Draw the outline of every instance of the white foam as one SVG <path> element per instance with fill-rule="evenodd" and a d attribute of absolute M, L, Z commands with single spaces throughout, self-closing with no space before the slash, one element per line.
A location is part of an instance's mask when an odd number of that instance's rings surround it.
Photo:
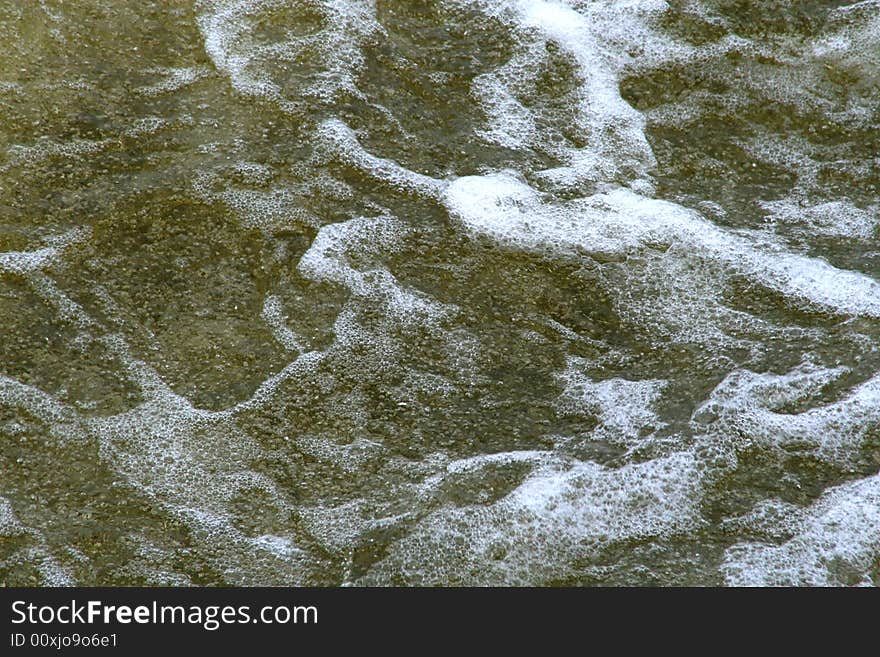
<path fill-rule="evenodd" d="M 0 496 L 0 535 L 9 538 L 22 534 L 27 533 L 27 529 L 19 522 L 8 499 L 4 497 Z"/>
<path fill-rule="evenodd" d="M 223 202 L 236 212 L 243 226 L 266 229 L 289 228 L 298 224 L 300 215 L 296 197 L 290 190 L 282 188 L 268 190 L 234 189 L 227 189 L 214 195 L 213 198 Z"/>
<path fill-rule="evenodd" d="M 436 198 L 444 186 L 442 182 L 425 175 L 414 172 L 388 159 L 378 157 L 370 153 L 360 145 L 353 130 L 341 120 L 331 119 L 321 124 L 319 134 L 332 144 L 338 156 L 351 165 L 387 184 L 391 185 L 405 191 L 409 191 Z"/>
<path fill-rule="evenodd" d="M 286 324 L 286 318 L 284 315 L 280 300 L 276 295 L 267 295 L 264 301 L 261 317 L 270 328 L 274 336 L 279 343 L 287 349 L 291 351 L 305 351 L 302 341 Z"/>
<path fill-rule="evenodd" d="M 870 54 L 880 29 L 880 4 L 876 0 L 866 0 L 842 7 L 838 7 L 829 13 L 828 23 L 832 28 L 829 34 L 815 43 L 812 48 L 813 55 L 822 63 L 845 67 L 859 74 L 859 78 L 876 81 L 880 75 L 880 68 Z"/>
<path fill-rule="evenodd" d="M 157 116 L 149 116 L 140 118 L 133 122 L 123 133 L 127 136 L 137 138 L 154 134 L 172 125 L 172 122 Z"/>
<path fill-rule="evenodd" d="M 467 458 L 450 461 L 446 466 L 446 473 L 458 475 L 465 473 L 478 473 L 488 466 L 497 465 L 525 464 L 532 465 L 539 465 L 553 455 L 551 452 L 536 450 L 521 450 L 519 451 L 484 454 Z"/>
<path fill-rule="evenodd" d="M 278 87 L 252 66 L 253 56 L 247 52 L 254 47 L 246 41 L 250 25 L 247 18 L 260 10 L 280 6 L 281 2 L 270 0 L 234 0 L 230 1 L 218 0 L 198 2 L 197 7 L 204 10 L 198 17 L 198 24 L 204 38 L 205 50 L 216 68 L 228 76 L 234 88 L 241 93 L 279 98 L 281 93 Z"/>
<path fill-rule="evenodd" d="M 722 568 L 728 584 L 742 586 L 828 586 L 851 585 L 875 586 L 879 583 L 869 575 L 873 570 L 875 579 L 880 558 L 880 474 L 871 477 L 839 486 L 826 491 L 819 500 L 808 509 L 793 538 L 779 545 L 752 543 L 739 544 L 727 550 Z"/>
<path fill-rule="evenodd" d="M 846 367 L 820 368 L 808 362 L 785 374 L 759 373 L 742 370 L 731 372 L 711 393 L 708 400 L 695 411 L 694 418 L 716 422 L 712 431 L 732 441 L 750 440 L 766 449 L 795 449 L 812 453 L 825 460 L 848 465 L 880 418 L 880 374 L 854 387 L 837 401 L 816 404 L 816 399 L 823 388 L 847 372 Z M 782 410 L 787 403 L 814 401 L 808 409 L 794 413 Z"/>
<path fill-rule="evenodd" d="M 444 201 L 451 214 L 458 219 L 473 233 L 489 236 L 510 247 L 560 255 L 570 255 L 584 252 L 597 255 L 622 254 L 654 244 L 670 245 L 680 243 L 699 257 L 712 260 L 735 272 L 744 274 L 788 296 L 841 313 L 880 317 L 880 283 L 863 274 L 835 268 L 823 260 L 786 252 L 777 244 L 760 240 L 760 236 L 729 231 L 715 225 L 694 212 L 670 202 L 647 198 L 623 188 L 568 202 L 552 202 L 509 172 L 463 177 L 452 181 L 444 193 Z"/>
<path fill-rule="evenodd" d="M 299 188 L 282 183 L 271 185 L 276 172 L 269 167 L 255 162 L 239 161 L 227 173 L 231 172 L 240 182 L 232 183 L 224 178 L 222 169 L 201 171 L 194 177 L 192 189 L 195 194 L 209 203 L 222 203 L 232 210 L 243 227 L 270 231 L 300 226 L 314 226 L 320 222 L 302 208 L 301 196 L 309 193 L 308 185 Z"/>
<path fill-rule="evenodd" d="M 7 148 L 7 161 L 0 167 L 0 171 L 5 171 L 9 168 L 39 163 L 54 157 L 67 158 L 78 158 L 83 156 L 96 154 L 118 144 L 118 140 L 114 139 L 93 140 L 83 139 L 73 139 L 63 142 L 59 142 L 43 139 L 32 145 L 13 144 Z"/>
<path fill-rule="evenodd" d="M 58 587 L 74 586 L 77 582 L 68 568 L 59 563 L 46 544 L 44 544 L 27 548 L 23 550 L 26 563 L 30 565 L 36 564 L 39 571 L 43 579 L 42 586 Z"/>
<path fill-rule="evenodd" d="M 86 438 L 85 430 L 79 418 L 72 409 L 58 401 L 55 397 L 33 386 L 28 385 L 10 377 L 0 374 L 0 404 L 23 409 L 46 422 L 52 438 L 62 443 L 67 442 L 83 442 Z"/>
<path fill-rule="evenodd" d="M 566 577 L 576 577 L 575 562 L 597 558 L 603 550 L 620 541 L 665 537 L 692 532 L 703 523 L 697 506 L 702 491 L 699 466 L 690 454 L 681 453 L 651 461 L 612 469 L 588 462 L 569 463 L 550 458 L 538 467 L 512 492 L 490 505 L 445 506 L 422 519 L 409 534 L 389 549 L 389 556 L 377 564 L 359 583 L 370 584 L 393 578 L 417 585 L 448 583 L 475 585 L 543 584 Z"/>
<path fill-rule="evenodd" d="M 82 330 L 91 329 L 97 327 L 97 322 L 85 311 L 81 305 L 74 301 L 64 292 L 58 286 L 53 278 L 40 270 L 34 270 L 28 273 L 27 279 L 35 293 L 46 302 L 49 306 L 54 308 L 58 317 Z"/>
<path fill-rule="evenodd" d="M 148 86 L 138 89 L 139 94 L 147 96 L 157 96 L 177 91 L 190 85 L 208 76 L 211 72 L 205 67 L 162 67 L 149 70 L 149 72 L 162 76 L 160 81 Z"/>
<path fill-rule="evenodd" d="M 257 162 L 241 161 L 235 164 L 233 170 L 245 183 L 256 186 L 265 186 L 273 179 L 275 172 L 268 166 Z"/>
<path fill-rule="evenodd" d="M 773 498 L 758 502 L 750 511 L 740 516 L 725 519 L 719 525 L 725 531 L 741 535 L 745 533 L 753 535 L 758 534 L 761 540 L 770 541 L 781 543 L 791 538 L 799 529 L 805 518 L 805 511 L 802 507 Z"/>
<path fill-rule="evenodd" d="M 526 145 L 548 151 L 565 162 L 562 166 L 535 173 L 548 181 L 561 186 L 577 185 L 581 181 L 607 181 L 623 176 L 631 181 L 639 179 L 644 183 L 655 160 L 644 134 L 644 117 L 620 97 L 619 77 L 630 58 L 626 49 L 649 40 L 658 50 L 663 42 L 652 37 L 645 19 L 665 10 L 665 2 L 572 4 L 545 0 L 519 0 L 499 3 L 473 3 L 486 13 L 509 23 L 519 37 L 520 49 L 506 65 L 475 80 L 473 93 L 489 118 L 488 126 L 477 133 L 484 138 L 509 147 L 520 148 Z M 578 131 L 589 143 L 583 148 L 561 145 L 552 146 L 548 133 L 536 129 L 540 110 L 526 109 L 517 98 L 524 90 L 524 83 L 536 76 L 543 57 L 544 45 L 551 42 L 563 50 L 576 66 L 579 86 L 571 101 L 575 109 L 575 120 Z"/>
<path fill-rule="evenodd" d="M 768 221 L 781 223 L 802 229 L 809 235 L 823 235 L 832 237 L 868 239 L 875 234 L 880 214 L 880 207 L 874 206 L 869 209 L 858 208 L 850 201 L 846 199 L 819 203 L 799 202 L 792 198 L 782 200 L 762 202 L 761 207 L 768 212 Z"/>
<path fill-rule="evenodd" d="M 324 99 L 329 99 L 344 91 L 360 96 L 356 77 L 364 61 L 361 46 L 373 38 L 384 33 L 383 28 L 376 19 L 376 0 L 324 0 L 321 4 L 329 28 L 318 37 L 323 47 L 322 52 L 326 58 L 327 68 L 308 92 Z"/>
<path fill-rule="evenodd" d="M 565 387 L 556 407 L 563 412 L 591 413 L 596 415 L 600 424 L 592 433 L 593 437 L 628 446 L 639 443 L 644 437 L 643 432 L 652 433 L 665 426 L 652 408 L 669 382 L 662 380 L 648 380 L 632 381 L 617 377 L 595 382 L 583 372 L 586 362 L 578 357 L 568 357 L 566 370 L 558 376 Z"/>
<path fill-rule="evenodd" d="M 123 544 L 134 556 L 130 562 L 122 566 L 119 570 L 120 575 L 145 582 L 147 586 L 193 586 L 194 582 L 185 574 L 175 571 L 175 563 L 182 556 L 178 550 L 169 550 L 167 546 L 158 544 L 142 533 L 138 532 L 125 536 L 120 540 Z"/>
<path fill-rule="evenodd" d="M 280 370 L 263 381 L 249 398 L 236 404 L 232 408 L 217 412 L 228 417 L 233 417 L 237 414 L 263 405 L 275 395 L 279 387 L 284 383 L 297 377 L 303 377 L 314 373 L 318 366 L 326 356 L 326 352 L 314 351 L 301 352 L 298 357 Z"/>
<path fill-rule="evenodd" d="M 269 534 L 265 534 L 252 539 L 253 544 L 259 549 L 273 553 L 282 559 L 289 559 L 295 555 L 305 557 L 306 555 L 305 551 L 294 545 L 290 538 Z"/>
<path fill-rule="evenodd" d="M 289 8 L 283 0 L 200 0 L 197 5 L 199 12 L 197 19 L 204 41 L 205 50 L 216 68 L 227 76 L 235 90 L 245 95 L 263 97 L 273 101 L 286 111 L 296 111 L 300 98 L 292 98 L 290 91 L 273 79 L 272 68 L 277 62 L 296 63 L 306 52 L 311 61 L 321 62 L 320 70 L 309 77 L 302 88 L 297 90 L 301 96 L 331 100 L 343 92 L 362 97 L 357 87 L 357 75 L 363 64 L 362 46 L 383 30 L 375 18 L 375 3 L 371 0 L 320 0 L 309 5 L 310 9 L 319 11 L 323 24 L 317 32 L 298 36 L 287 30 L 282 40 L 265 43 L 255 33 L 255 17 L 266 16 L 272 21 L 273 13 Z"/>
<path fill-rule="evenodd" d="M 595 257 L 599 280 L 611 293 L 611 309 L 638 341 L 676 340 L 731 346 L 738 331 L 753 355 L 767 333 L 779 338 L 785 330 L 724 306 L 728 279 L 741 274 L 802 306 L 853 316 L 880 317 L 880 288 L 872 277 L 799 254 L 770 234 L 723 229 L 700 214 L 651 197 L 654 157 L 645 137 L 645 119 L 622 99 L 619 87 L 624 75 L 672 63 L 693 68 L 733 53 L 774 63 L 744 66 L 739 78 L 747 92 L 864 127 L 871 117 L 857 102 L 838 106 L 815 90 L 823 74 L 815 64 L 847 68 L 870 80 L 877 66 L 869 58 L 876 19 L 851 28 L 849 14 L 876 10 L 874 1 L 835 11 L 833 32 L 817 44 L 755 44 L 731 35 L 707 46 L 683 46 L 658 27 L 668 3 L 649 1 L 449 0 L 443 8 L 476 8 L 506 24 L 513 44 L 511 60 L 473 79 L 472 92 L 488 116 L 475 137 L 515 150 L 531 149 L 561 163 L 548 171 L 494 172 L 447 181 L 420 174 L 362 147 L 360 135 L 332 113 L 333 101 L 370 100 L 358 86 L 368 42 L 384 33 L 371 0 L 314 0 L 321 24 L 312 34 L 296 34 L 290 17 L 299 7 L 284 0 L 198 0 L 195 12 L 209 58 L 239 94 L 268 99 L 298 116 L 318 116 L 316 157 L 289 172 L 231 155 L 227 166 L 200 174 L 193 187 L 203 200 L 226 204 L 246 226 L 267 230 L 307 224 L 318 232 L 296 269 L 308 282 L 336 284 L 348 293 L 326 352 L 313 351 L 290 327 L 279 297 L 267 293 L 260 317 L 293 360 L 263 381 L 250 398 L 218 412 L 199 409 L 168 386 L 153 366 L 133 353 L 124 337 L 129 321 L 105 291 L 97 290 L 117 334 L 85 310 L 46 272 L 78 238 L 49 239 L 35 249 L 0 253 L 0 271 L 25 278 L 60 317 L 103 345 L 143 396 L 136 406 L 116 415 L 88 419 L 42 390 L 0 374 L 0 403 L 25 409 L 50 424 L 47 440 L 98 442 L 102 461 L 157 509 L 187 526 L 191 547 L 231 584 L 307 584 L 348 558 L 345 583 L 537 584 L 577 578 L 629 543 L 693 536 L 708 522 L 700 509 L 713 454 L 729 469 L 746 443 L 767 453 L 801 451 L 849 468 L 880 416 L 880 375 L 839 391 L 847 367 L 801 366 L 783 374 L 732 371 L 695 412 L 691 427 L 701 452 L 685 451 L 683 436 L 666 437 L 663 455 L 644 462 L 632 456 L 664 424 L 656 409 L 670 385 L 665 380 L 588 377 L 592 363 L 569 355 L 556 411 L 593 414 L 600 423 L 588 435 L 626 447 L 620 468 L 573 460 L 558 444 L 555 450 L 540 449 L 402 458 L 375 436 L 376 401 L 369 387 L 380 381 L 390 407 L 407 419 L 388 428 L 411 431 L 413 444 L 430 444 L 423 418 L 437 403 L 456 406 L 492 381 L 478 331 L 444 324 L 458 309 L 437 302 L 392 273 L 392 258 L 410 252 L 419 218 L 359 217 L 327 226 L 300 206 L 303 196 L 352 201 L 354 190 L 327 174 L 325 155 L 398 192 L 443 203 L 463 230 L 513 249 L 574 261 Z M 726 551 L 724 572 L 730 583 L 869 583 L 878 555 L 877 476 L 830 490 L 806 511 L 774 499 L 759 501 L 749 513 L 722 522 L 722 532 L 752 532 L 767 544 L 744 543 Z M 876 207 L 860 208 L 841 199 L 813 203 L 821 171 L 835 152 L 805 139 L 759 135 L 738 144 L 757 160 L 799 173 L 796 189 L 787 199 L 763 202 L 769 219 L 807 234 L 870 240 L 876 233 Z M 274 454 L 246 428 L 253 415 L 269 414 L 299 381 L 314 389 L 304 416 L 331 411 L 333 422 L 290 436 Z M 309 492 L 301 505 L 253 463 L 290 456 L 288 449 L 348 482 Z M 34 543 L 16 557 L 42 565 L 46 582 L 73 582 L 62 560 L 0 500 L 0 533 L 27 533 Z M 50 158 L 94 155 L 117 141 L 43 142 L 11 147 L 5 169 Z M 516 333 L 552 349 L 560 337 L 625 366 L 628 354 L 539 315 L 528 326 L 549 327 L 555 334 Z M 188 584 L 163 545 L 136 549 L 131 571 L 158 583 Z M 552 49 L 574 66 L 573 89 L 562 99 L 530 92 Z M 148 70 L 163 79 L 135 92 L 153 97 L 178 91 L 210 75 L 204 66 Z M 652 111 L 651 121 L 695 120 L 718 95 L 703 91 Z M 417 369 L 408 335 L 429 333 L 444 354 L 433 372 Z M 375 531 L 392 542 L 365 574 L 354 556 Z M 239 506 L 255 499 L 279 522 L 253 528 Z M 142 137 L 174 125 L 159 115 L 132 123 L 125 135 Z M 594 195 L 563 202 L 551 192 L 577 193 L 584 182 Z M 504 412 L 502 399 L 478 399 L 482 412 Z M 733 367 L 721 349 L 694 355 Z M 724 220 L 725 208 L 707 201 L 701 206 L 713 219 Z M 499 471 L 510 488 L 496 496 L 489 489 Z M 865 173 L 871 163 L 843 162 L 847 174 Z M 727 112 L 751 101 L 731 92 Z M 199 146 L 202 153 L 221 153 L 229 143 Z M 721 26 L 699 3 L 687 9 Z M 449 83 L 452 73 L 430 70 L 432 80 Z M 468 498 L 462 481 L 486 485 Z M 562 126 L 567 137 L 550 143 Z M 801 64 L 806 47 L 814 61 Z M 288 173 L 305 182 L 290 186 Z"/>
<path fill-rule="evenodd" d="M 336 466 L 349 473 L 354 474 L 363 469 L 370 461 L 374 461 L 383 455 L 385 451 L 381 443 L 363 438 L 358 438 L 348 444 L 340 444 L 331 439 L 310 435 L 303 435 L 295 438 L 297 448 L 312 457 L 328 464 Z"/>
<path fill-rule="evenodd" d="M 276 500 L 281 513 L 285 509 L 284 497 L 268 478 L 251 470 L 251 463 L 262 454 L 257 441 L 236 427 L 236 416 L 267 401 L 284 381 L 312 371 L 323 355 L 315 352 L 304 353 L 258 386 L 252 397 L 230 408 L 215 412 L 194 408 L 188 400 L 173 392 L 150 365 L 133 356 L 122 335 L 108 334 L 98 338 L 119 361 L 125 374 L 141 388 L 143 403 L 118 415 L 86 418 L 45 392 L 0 374 L 0 403 L 21 407 L 49 421 L 50 436 L 61 443 L 97 439 L 100 458 L 129 485 L 146 495 L 161 509 L 187 524 L 199 549 L 222 570 L 229 564 L 227 580 L 247 586 L 273 579 L 291 584 L 303 584 L 320 561 L 309 559 L 296 547 L 293 536 L 264 535 L 250 538 L 235 528 L 232 504 L 237 495 L 262 490 L 268 499 Z M 68 321 L 92 329 L 96 323 L 79 304 L 74 303 L 48 276 L 31 274 L 30 278 Z M 43 563 L 50 581 L 71 583 L 47 556 Z"/>
<path fill-rule="evenodd" d="M 6 272 L 16 274 L 23 274 L 32 271 L 40 270 L 56 260 L 58 253 L 58 248 L 47 247 L 33 251 L 15 252 L 17 251 L 0 253 L 0 269 Z"/>
<path fill-rule="evenodd" d="M 523 65 L 512 59 L 507 65 L 490 73 L 480 75 L 473 80 L 471 91 L 488 116 L 488 127 L 478 129 L 476 134 L 486 141 L 513 149 L 520 149 L 532 144 L 536 138 L 537 129 L 533 115 L 516 97 L 511 89 L 514 78 L 522 73 Z"/>
<path fill-rule="evenodd" d="M 35 529 L 24 525 L 17 517 L 10 502 L 4 497 L 0 496 L 0 536 L 4 539 L 25 539 L 25 544 L 5 557 L 0 563 L 7 568 L 14 565 L 19 565 L 23 567 L 31 567 L 36 566 L 42 578 L 40 586 L 75 586 L 75 581 L 69 569 L 62 565 L 53 554 L 43 534 Z"/>
<path fill-rule="evenodd" d="M 449 312 L 442 305 L 414 291 L 403 288 L 392 274 L 383 268 L 372 267 L 364 272 L 349 265 L 350 257 L 373 259 L 378 254 L 392 254 L 395 250 L 395 244 L 405 236 L 407 231 L 403 224 L 387 217 L 369 218 L 355 218 L 348 221 L 323 227 L 299 262 L 298 269 L 302 275 L 313 280 L 334 282 L 347 287 L 356 298 L 367 298 L 372 303 L 380 303 L 390 316 L 403 323 L 438 319 Z M 346 320 L 344 312 L 337 321 L 337 337 L 341 337 L 347 333 L 343 325 Z"/>
<path fill-rule="evenodd" d="M 73 245 L 80 243 L 89 237 L 91 233 L 89 229 L 73 229 L 62 234 L 49 237 L 44 240 L 50 245 L 31 251 L 16 251 L 0 252 L 0 271 L 20 275 L 39 271 L 57 262 L 65 249 Z"/>
<path fill-rule="evenodd" d="M 167 390 L 131 410 L 119 415 L 90 419 L 90 430 L 100 440 L 100 457 L 131 485 L 149 497 L 162 508 L 187 524 L 202 550 L 212 557 L 218 567 L 225 569 L 230 580 L 245 585 L 266 580 L 262 568 L 272 569 L 280 582 L 301 583 L 309 570 L 302 562 L 301 553 L 290 536 L 264 535 L 249 538 L 234 527 L 231 504 L 238 494 L 253 495 L 255 490 L 264 491 L 283 511 L 284 499 L 271 480 L 250 470 L 250 463 L 262 453 L 252 437 L 236 429 L 231 412 L 210 412 L 193 408 L 188 401 Z"/>

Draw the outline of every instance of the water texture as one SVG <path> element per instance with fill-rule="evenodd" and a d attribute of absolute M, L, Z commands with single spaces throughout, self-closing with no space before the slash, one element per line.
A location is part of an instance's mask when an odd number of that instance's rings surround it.
<path fill-rule="evenodd" d="M 880 1 L 661 0 L 1 0 L 0 13 L 0 583 L 13 585 L 880 585 Z"/>

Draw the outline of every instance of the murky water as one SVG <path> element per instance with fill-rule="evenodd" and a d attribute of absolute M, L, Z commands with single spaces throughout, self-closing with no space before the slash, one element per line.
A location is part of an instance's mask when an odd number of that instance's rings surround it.
<path fill-rule="evenodd" d="M 0 581 L 7 584 L 133 584 L 880 585 L 880 128 L 880 3 L 710 0 L 162 0 L 1 0 L 0 13 Z"/>

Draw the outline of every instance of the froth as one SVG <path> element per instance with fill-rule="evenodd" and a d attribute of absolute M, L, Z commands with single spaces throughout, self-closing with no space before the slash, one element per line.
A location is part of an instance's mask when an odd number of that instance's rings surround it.
<path fill-rule="evenodd" d="M 261 315 L 262 319 L 267 323 L 272 331 L 277 341 L 290 351 L 304 351 L 302 339 L 295 334 L 291 329 L 287 327 L 280 301 L 277 296 L 272 295 L 268 295 L 265 299 Z"/>
<path fill-rule="evenodd" d="M 836 401 L 822 404 L 820 394 L 824 388 L 846 373 L 846 368 L 820 368 L 808 362 L 785 374 L 759 373 L 739 370 L 729 374 L 710 395 L 709 399 L 695 411 L 694 418 L 715 424 L 712 430 L 726 436 L 738 436 L 742 440 L 753 440 L 765 449 L 781 449 L 811 453 L 828 461 L 849 465 L 869 433 L 877 425 L 880 409 L 880 376 L 876 376 L 854 387 Z M 785 409 L 789 404 L 815 400 L 808 410 L 793 413 Z"/>
<path fill-rule="evenodd" d="M 846 314 L 880 317 L 880 284 L 865 274 L 835 268 L 824 260 L 791 253 L 760 236 L 730 231 L 717 226 L 696 213 L 671 202 L 647 198 L 623 187 L 570 202 L 552 202 L 509 172 L 455 179 L 443 195 L 447 208 L 472 232 L 489 236 L 511 247 L 569 256 L 584 253 L 599 255 L 623 254 L 658 243 L 669 245 L 680 243 L 696 256 L 714 261 L 730 271 L 747 275 L 765 285 L 793 298 Z"/>
<path fill-rule="evenodd" d="M 389 184 L 404 191 L 410 191 L 430 197 L 437 197 L 444 186 L 442 182 L 428 176 L 411 171 L 388 159 L 378 157 L 370 153 L 360 145 L 353 130 L 341 120 L 333 119 L 325 122 L 320 126 L 319 134 L 324 137 L 342 160 L 386 184 Z"/>
<path fill-rule="evenodd" d="M 563 161 L 564 165 L 533 173 L 547 182 L 561 188 L 576 187 L 584 182 L 623 181 L 647 185 L 648 171 L 656 162 L 645 137 L 644 117 L 621 98 L 618 84 L 620 75 L 630 58 L 626 51 L 651 36 L 645 20 L 665 8 L 665 2 L 637 3 L 599 3 L 584 6 L 543 0 L 521 0 L 507 3 L 479 3 L 484 11 L 509 23 L 519 37 L 519 51 L 504 67 L 476 79 L 473 88 L 474 97 L 484 106 L 490 124 L 479 133 L 486 139 L 513 148 L 529 146 L 541 151 L 547 151 Z M 540 108 L 526 108 L 518 98 L 524 95 L 524 81 L 534 78 L 547 54 L 545 46 L 551 43 L 564 51 L 577 68 L 579 88 L 572 98 L 578 131 L 587 139 L 587 146 L 555 144 L 548 133 L 536 127 L 548 121 Z"/>
<path fill-rule="evenodd" d="M 76 582 L 70 570 L 59 562 L 53 554 L 43 535 L 37 530 L 27 526 L 18 519 L 9 500 L 0 495 L 0 539 L 13 539 L 9 545 L 22 544 L 18 549 L 5 550 L 0 565 L 5 571 L 21 568 L 35 568 L 40 574 L 43 586 L 73 586 Z"/>
<path fill-rule="evenodd" d="M 299 7 L 279 0 L 203 0 L 198 3 L 199 10 L 198 23 L 204 39 L 204 48 L 216 68 L 228 77 L 233 87 L 241 94 L 262 97 L 274 102 L 287 111 L 295 111 L 301 100 L 291 92 L 298 91 L 303 96 L 326 101 L 344 93 L 361 96 L 356 83 L 356 75 L 363 63 L 362 45 L 382 30 L 375 18 L 375 7 L 373 0 L 324 0 L 304 5 L 308 10 L 317 12 L 321 18 L 321 25 L 316 31 L 302 35 L 287 32 L 284 39 L 266 42 L 257 33 L 256 18 Z M 297 62 L 304 52 L 322 62 L 321 70 L 309 77 L 301 89 L 293 90 L 273 79 L 272 68 L 277 61 Z"/>
<path fill-rule="evenodd" d="M 867 209 L 863 209 L 855 206 L 850 200 L 839 200 L 816 203 L 798 202 L 793 198 L 776 201 L 767 201 L 760 204 L 767 212 L 767 219 L 771 222 L 778 222 L 798 228 L 808 234 L 845 238 L 869 239 L 875 234 L 880 210 L 877 206 Z"/>
<path fill-rule="evenodd" d="M 150 70 L 151 72 L 161 76 L 161 80 L 151 85 L 139 89 L 139 93 L 146 96 L 158 96 L 164 94 L 173 92 L 192 84 L 205 77 L 209 74 L 209 69 L 202 67 L 168 67 Z"/>
<path fill-rule="evenodd" d="M 51 236 L 44 240 L 48 246 L 30 251 L 16 251 L 0 252 L 0 271 L 21 275 L 39 271 L 51 264 L 56 262 L 66 248 L 83 241 L 89 237 L 90 231 L 86 229 L 73 229 L 59 235 Z"/>
<path fill-rule="evenodd" d="M 871 477 L 839 486 L 828 491 L 810 508 L 798 523 L 794 537 L 778 545 L 750 543 L 736 545 L 727 551 L 723 568 L 728 584 L 744 586 L 828 586 L 851 585 L 878 586 L 877 562 L 880 557 L 880 474 Z"/>
<path fill-rule="evenodd" d="M 338 283 L 348 288 L 356 298 L 365 298 L 382 303 L 393 316 L 406 323 L 414 321 L 419 317 L 436 319 L 446 312 L 441 304 L 403 288 L 391 273 L 380 267 L 371 268 L 366 271 L 359 270 L 349 264 L 350 257 L 374 258 L 379 254 L 393 253 L 395 242 L 403 238 L 407 231 L 403 224 L 387 217 L 355 218 L 343 223 L 329 225 L 322 228 L 309 249 L 300 259 L 298 270 L 305 276 L 314 280 Z M 339 338 L 346 334 L 346 330 L 337 331 Z M 340 314 L 340 320 L 345 322 L 345 316 Z M 343 325 L 338 323 L 338 328 L 344 329 Z"/>
<path fill-rule="evenodd" d="M 118 262 L 115 245 L 91 244 L 88 230 L 70 231 L 0 253 L 0 275 L 30 287 L 79 346 L 97 344 L 133 393 L 122 412 L 89 416 L 23 377 L 0 374 L 0 404 L 43 421 L 52 448 L 89 449 L 125 493 L 186 533 L 184 549 L 139 527 L 120 539 L 132 559 L 113 575 L 175 585 L 196 583 L 182 557 L 189 550 L 223 582 L 237 584 L 544 584 L 589 581 L 590 574 L 669 545 L 733 584 L 876 584 L 880 538 L 878 475 L 786 502 L 749 483 L 737 491 L 752 457 L 770 467 L 801 458 L 821 486 L 862 470 L 880 419 L 880 384 L 871 332 L 880 313 L 880 285 L 857 257 L 819 258 L 824 242 L 867 244 L 877 235 L 877 204 L 823 182 L 825 175 L 846 173 L 855 189 L 873 173 L 870 157 L 841 158 L 853 144 L 747 122 L 730 140 L 749 169 L 783 170 L 792 188 L 754 201 L 747 217 L 718 201 L 674 194 L 648 140 L 647 122 L 672 130 L 710 115 L 736 121 L 760 103 L 778 103 L 798 121 L 816 112 L 841 129 L 873 130 L 873 106 L 860 101 L 880 76 L 870 55 L 878 28 L 875 0 L 832 11 L 820 38 L 749 41 L 701 2 L 542 0 L 446 0 L 429 8 L 356 0 L 196 0 L 196 19 L 208 58 L 144 70 L 135 105 L 151 110 L 116 136 L 136 139 L 169 130 L 161 146 L 144 143 L 149 184 L 197 164 L 189 201 L 217 204 L 277 248 L 271 266 L 252 272 L 260 295 L 245 344 L 283 357 L 248 398 L 217 411 L 201 408 L 163 379 L 162 348 L 151 327 L 97 282 L 80 283 L 79 244 L 101 276 Z M 23 543 L 6 562 L 37 564 L 45 583 L 71 584 L 84 555 L 48 543 L 48 532 L 0 496 L 0 535 Z M 3 169 L 72 164 L 120 145 L 119 139 L 45 139 L 9 147 Z M 710 82 L 643 113 L 624 100 L 622 82 L 643 75 L 656 85 L 681 71 Z M 444 87 L 478 107 L 454 121 L 457 141 L 449 149 L 417 111 Z M 500 31 L 499 47 L 474 44 L 471 34 L 424 64 L 403 60 L 438 35 L 450 35 L 472 17 Z M 679 10 L 711 32 L 699 46 L 674 33 Z M 857 79 L 840 98 L 831 98 L 826 73 Z M 19 101 L 29 93 L 26 85 L 0 82 Z M 130 286 L 144 283 L 135 267 L 119 274 Z M 435 21 L 423 34 L 389 32 Z M 712 558 L 700 559 L 704 537 L 714 542 Z M 440 179 L 421 171 L 472 173 Z M 84 78 L 63 83 L 94 91 Z M 845 351 L 858 342 L 864 361 Z"/>
<path fill-rule="evenodd" d="M 632 381 L 620 378 L 614 378 L 601 381 L 592 381 L 583 371 L 585 364 L 582 359 L 570 356 L 567 369 L 559 376 L 565 387 L 557 406 L 561 412 L 592 413 L 599 417 L 600 425 L 593 433 L 593 437 L 628 446 L 636 444 L 647 435 L 661 428 L 665 425 L 652 409 L 668 382 L 661 380 Z"/>
<path fill-rule="evenodd" d="M 572 568 L 575 561 L 596 559 L 604 550 L 620 541 L 654 538 L 692 531 L 702 524 L 696 502 L 700 496 L 700 471 L 692 456 L 684 453 L 614 469 L 587 462 L 568 463 L 552 458 L 544 459 L 518 488 L 496 502 L 483 506 L 444 507 L 422 519 L 360 583 L 368 584 L 388 579 L 408 584 L 422 585 L 449 583 L 472 585 L 514 585 L 547 583 L 578 575 Z M 541 554 L 541 560 L 534 559 L 535 550 Z"/>

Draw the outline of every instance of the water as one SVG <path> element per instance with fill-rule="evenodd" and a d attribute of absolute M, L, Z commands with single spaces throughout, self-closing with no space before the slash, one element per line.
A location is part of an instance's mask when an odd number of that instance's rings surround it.
<path fill-rule="evenodd" d="M 0 4 L 0 489 L 0 581 L 7 584 L 544 585 L 878 585 L 880 581 L 880 250 L 878 246 L 880 3 L 760 1 L 414 0 L 94 0 L 79 2 L 6 0 Z"/>

